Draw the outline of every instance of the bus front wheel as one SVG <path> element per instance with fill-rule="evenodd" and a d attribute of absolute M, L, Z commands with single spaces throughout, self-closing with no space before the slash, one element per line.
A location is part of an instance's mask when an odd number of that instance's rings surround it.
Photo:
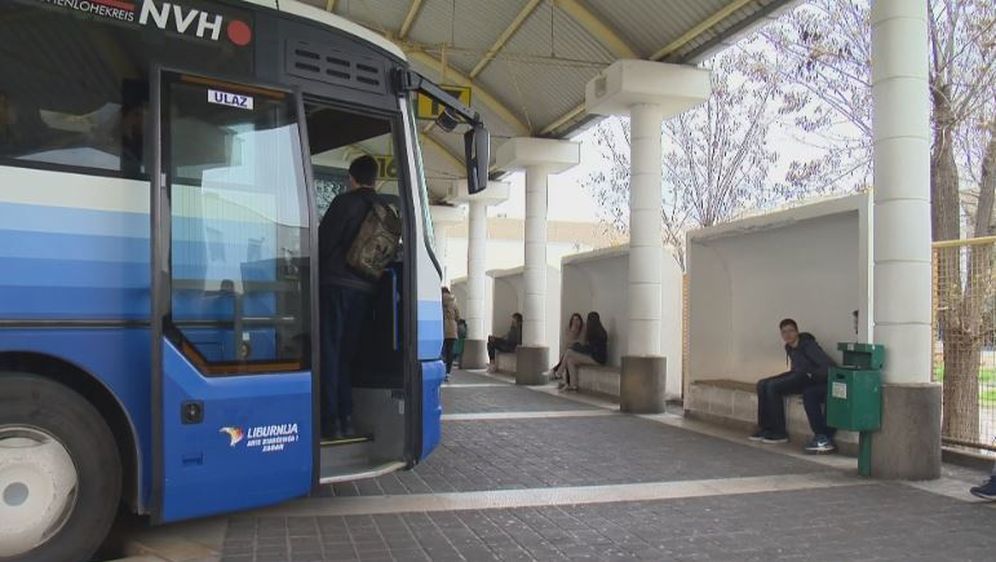
<path fill-rule="evenodd" d="M 95 408 L 76 392 L 51 380 L 32 375 L 16 373 L 0 373 L 0 559 L 27 562 L 88 560 L 104 540 L 116 515 L 121 491 L 121 469 L 119 453 L 110 429 Z"/>

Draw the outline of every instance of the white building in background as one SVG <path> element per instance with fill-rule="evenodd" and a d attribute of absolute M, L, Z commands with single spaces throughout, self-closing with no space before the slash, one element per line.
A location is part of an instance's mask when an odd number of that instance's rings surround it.
<path fill-rule="evenodd" d="M 559 272 L 563 257 L 615 245 L 625 240 L 625 236 L 608 230 L 602 224 L 587 222 L 549 221 L 548 227 L 547 261 L 551 268 Z M 489 217 L 486 247 L 486 271 L 491 272 L 521 268 L 524 263 L 524 220 L 520 218 Z M 436 228 L 437 248 L 446 248 L 446 255 L 440 257 L 448 279 L 459 306 L 463 309 L 466 297 L 467 253 L 468 235 L 467 222 L 454 226 Z M 489 275 L 486 280 L 483 314 L 486 333 L 503 332 L 509 327 L 505 321 L 495 329 L 493 325 L 494 297 L 493 278 Z M 560 308 L 560 292 L 547 294 L 548 306 Z"/>
<path fill-rule="evenodd" d="M 606 227 L 598 223 L 555 221 L 549 221 L 548 228 L 547 262 L 551 266 L 559 270 L 561 259 L 565 256 L 613 245 L 625 241 L 625 236 L 617 233 L 607 232 Z M 489 217 L 486 251 L 486 271 L 519 268 L 524 264 L 524 249 L 523 238 L 524 220 L 517 218 Z M 467 222 L 454 226 L 437 228 L 437 239 L 445 236 L 446 256 L 440 258 L 451 282 L 467 275 L 467 249 L 468 237 Z"/>

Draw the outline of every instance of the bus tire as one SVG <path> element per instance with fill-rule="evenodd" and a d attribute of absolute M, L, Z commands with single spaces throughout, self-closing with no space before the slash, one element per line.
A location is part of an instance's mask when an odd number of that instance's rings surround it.
<path fill-rule="evenodd" d="M 121 494 L 121 461 L 112 432 L 99 412 L 82 396 L 57 382 L 38 376 L 20 373 L 0 373 L 0 519 L 16 525 L 0 525 L 0 560 L 18 562 L 87 561 L 104 541 L 116 516 Z"/>

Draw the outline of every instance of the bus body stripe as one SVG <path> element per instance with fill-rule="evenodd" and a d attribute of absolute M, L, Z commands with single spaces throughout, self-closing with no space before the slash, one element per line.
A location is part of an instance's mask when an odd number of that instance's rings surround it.
<path fill-rule="evenodd" d="M 149 215 L 145 214 L 125 212 L 112 212 L 45 205 L 6 203 L 0 202 L 0 229 L 17 231 L 79 235 L 104 236 L 118 236 L 148 239 L 150 231 Z M 0 190 L 1 199 L 4 190 Z"/>
<path fill-rule="evenodd" d="M 6 166 L 0 166 L 0 173 L 3 177 L 3 188 L 0 192 L 0 203 L 14 203 L 88 210 L 137 213 L 147 217 L 150 211 L 150 187 L 147 181 L 43 170 Z"/>

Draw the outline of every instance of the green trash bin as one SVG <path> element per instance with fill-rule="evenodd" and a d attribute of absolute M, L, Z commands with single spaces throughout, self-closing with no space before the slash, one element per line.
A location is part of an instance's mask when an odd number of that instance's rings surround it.
<path fill-rule="evenodd" d="M 877 370 L 859 370 L 846 367 L 834 367 L 829 370 L 827 396 L 827 423 L 832 427 L 852 431 L 867 431 L 880 429 L 881 423 L 881 373 Z"/>
<path fill-rule="evenodd" d="M 865 476 L 870 475 L 871 459 L 871 432 L 880 429 L 882 410 L 881 372 L 885 357 L 885 348 L 880 345 L 847 342 L 838 344 L 838 349 L 843 352 L 843 365 L 830 368 L 828 373 L 826 411 L 827 425 L 840 429 L 859 432 L 859 473 Z"/>

